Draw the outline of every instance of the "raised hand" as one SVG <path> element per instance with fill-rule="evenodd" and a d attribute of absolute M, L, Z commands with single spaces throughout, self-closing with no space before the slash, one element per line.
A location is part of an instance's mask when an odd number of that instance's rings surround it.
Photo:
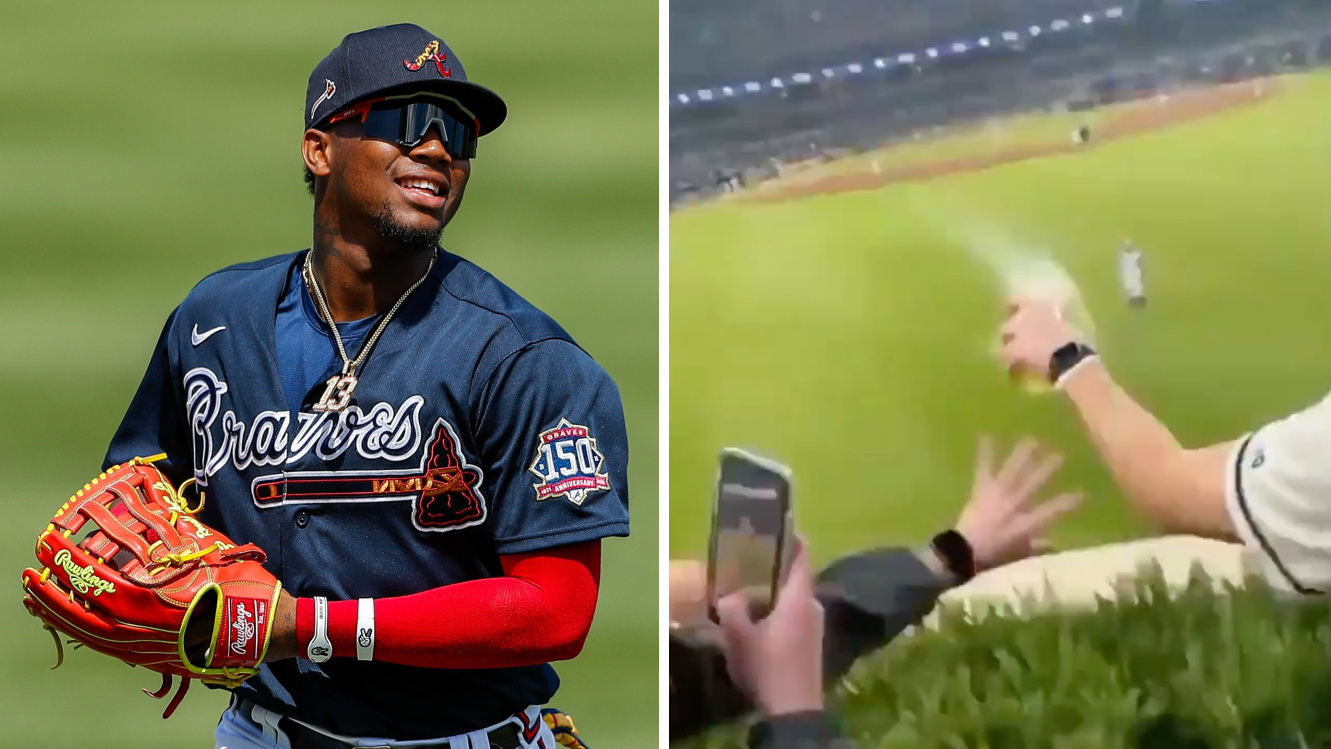
<path fill-rule="evenodd" d="M 1062 455 L 1044 452 L 1034 439 L 1028 438 L 1020 442 L 995 472 L 993 440 L 987 436 L 980 439 L 971 495 L 956 524 L 956 530 L 969 541 L 973 549 L 977 572 L 989 569 L 1039 553 L 1047 546 L 1045 534 L 1054 521 L 1074 509 L 1082 499 L 1079 493 L 1060 494 L 1044 502 L 1035 501 L 1035 496 L 1062 466 Z"/>

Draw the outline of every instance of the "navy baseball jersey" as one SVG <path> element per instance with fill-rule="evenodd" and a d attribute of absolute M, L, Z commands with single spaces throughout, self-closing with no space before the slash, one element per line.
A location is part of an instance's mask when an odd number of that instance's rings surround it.
<path fill-rule="evenodd" d="M 332 600 L 391 597 L 503 574 L 498 557 L 628 534 L 627 483 L 628 447 L 620 397 L 614 382 L 555 322 L 477 266 L 442 250 L 429 278 L 406 300 L 361 368 L 352 404 L 343 411 L 314 413 L 310 407 L 340 363 L 329 338 L 326 355 L 318 353 L 318 318 L 303 304 L 302 252 L 223 269 L 200 282 L 168 319 L 145 376 L 108 451 L 106 465 L 164 452 L 168 458 L 159 465 L 176 483 L 193 476 L 208 497 L 200 519 L 240 542 L 254 542 L 268 553 L 267 567 L 294 596 L 325 596 Z M 442 670 L 338 658 L 319 664 L 296 657 L 267 665 L 234 691 L 269 709 L 341 734 L 416 739 L 455 735 L 503 720 L 520 708 L 549 701 L 559 683 L 550 665 L 480 670 Z M 340 328 L 361 338 L 369 326 L 366 320 Z"/>

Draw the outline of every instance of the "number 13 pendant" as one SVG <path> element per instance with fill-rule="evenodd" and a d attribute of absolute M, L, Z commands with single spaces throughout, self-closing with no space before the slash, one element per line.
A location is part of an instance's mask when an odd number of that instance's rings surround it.
<path fill-rule="evenodd" d="M 358 384 L 358 379 L 352 374 L 338 374 L 330 378 L 326 383 L 326 388 L 320 400 L 311 407 L 314 412 L 340 412 L 346 409 L 350 402 L 351 397 Z"/>

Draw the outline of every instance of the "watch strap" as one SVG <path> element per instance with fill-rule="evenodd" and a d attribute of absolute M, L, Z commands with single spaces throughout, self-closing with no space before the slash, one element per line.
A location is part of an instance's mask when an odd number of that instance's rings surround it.
<path fill-rule="evenodd" d="M 931 542 L 931 547 L 942 561 L 949 572 L 961 583 L 968 582 L 976 576 L 976 567 L 973 548 L 968 540 L 954 528 L 935 535 Z"/>
<path fill-rule="evenodd" d="M 1081 342 L 1074 341 L 1061 347 L 1054 352 L 1050 360 L 1048 375 L 1049 382 L 1056 387 L 1060 386 L 1074 370 L 1086 362 L 1098 357 L 1096 350 L 1089 345 Z"/>

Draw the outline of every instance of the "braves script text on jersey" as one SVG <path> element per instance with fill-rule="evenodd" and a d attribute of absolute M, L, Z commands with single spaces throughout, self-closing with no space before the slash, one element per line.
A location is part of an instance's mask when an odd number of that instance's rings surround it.
<path fill-rule="evenodd" d="M 559 325 L 477 266 L 442 250 L 430 277 L 407 300 L 364 365 L 352 405 L 340 413 L 315 413 L 288 394 L 294 369 L 317 373 L 279 346 L 279 309 L 298 279 L 303 252 L 227 268 L 204 279 L 170 316 L 136 396 L 108 451 L 106 464 L 166 452 L 161 467 L 176 483 L 193 476 L 209 498 L 200 519 L 242 543 L 253 542 L 269 553 L 268 567 L 292 594 L 341 600 L 398 596 L 503 574 L 497 557 L 628 535 L 627 484 L 628 447 L 620 397 L 614 382 Z M 320 664 L 296 657 L 270 664 L 235 691 L 267 709 L 347 735 L 425 738 L 448 736 L 503 720 L 517 710 L 547 702 L 559 684 L 551 666 L 446 671 L 339 657 Z"/>

